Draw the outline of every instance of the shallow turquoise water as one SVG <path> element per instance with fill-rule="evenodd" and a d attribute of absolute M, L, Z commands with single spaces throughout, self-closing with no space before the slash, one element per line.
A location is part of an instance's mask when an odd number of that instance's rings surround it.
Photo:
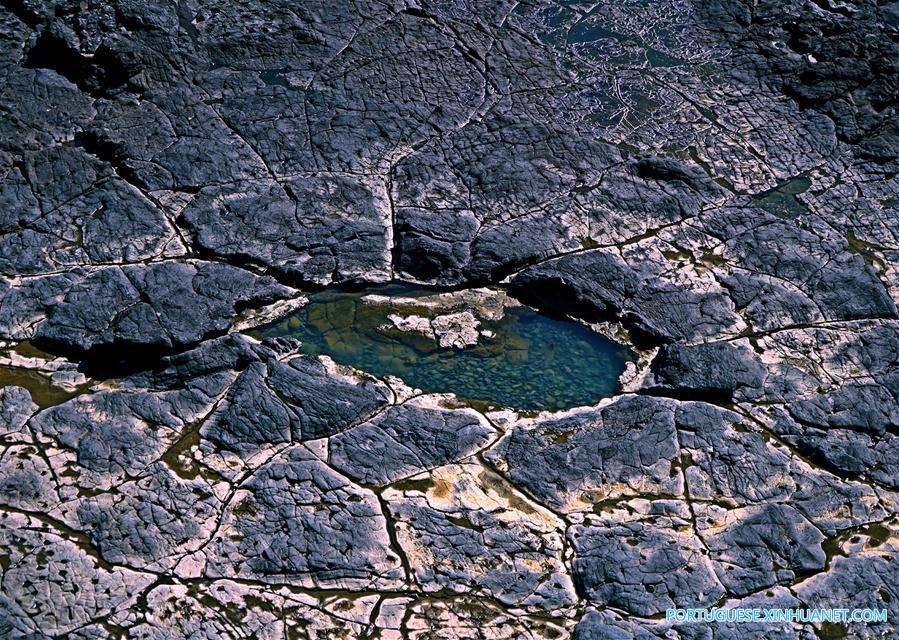
<path fill-rule="evenodd" d="M 327 355 L 340 364 L 351 366 L 379 377 L 393 375 L 426 392 L 454 393 L 462 399 L 525 410 L 554 410 L 592 404 L 618 391 L 618 378 L 631 354 L 627 349 L 577 323 L 549 318 L 525 307 L 507 308 L 501 320 L 481 323 L 480 328 L 495 332 L 494 338 L 481 338 L 478 345 L 462 349 L 440 348 L 433 340 L 422 335 L 385 328 L 390 313 L 424 315 L 428 313 L 408 303 L 372 304 L 361 302 L 361 296 L 371 294 L 416 297 L 434 294 L 430 291 L 392 285 L 354 293 L 328 290 L 311 295 L 309 304 L 277 323 L 257 330 L 257 337 L 289 336 L 303 341 L 302 352 L 315 355 Z"/>

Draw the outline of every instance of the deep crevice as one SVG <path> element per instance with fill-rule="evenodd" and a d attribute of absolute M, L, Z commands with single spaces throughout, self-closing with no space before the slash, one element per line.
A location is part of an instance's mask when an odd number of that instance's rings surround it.
<path fill-rule="evenodd" d="M 83 91 L 95 97 L 105 97 L 117 94 L 126 88 L 130 75 L 129 71 L 114 51 L 104 44 L 100 45 L 92 55 L 84 55 L 51 26 L 45 28 L 37 37 L 35 43 L 27 53 L 24 66 L 28 68 L 39 68 L 53 70 L 72 82 Z"/>

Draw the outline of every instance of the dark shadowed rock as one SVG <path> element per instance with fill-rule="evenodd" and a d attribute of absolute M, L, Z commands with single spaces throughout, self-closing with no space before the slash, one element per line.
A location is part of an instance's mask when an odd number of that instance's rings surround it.
<path fill-rule="evenodd" d="M 765 368 L 748 346 L 729 342 L 712 342 L 689 346 L 677 344 L 663 346 L 651 364 L 652 379 L 646 381 L 643 388 L 647 391 L 685 399 L 707 399 L 711 401 L 728 402 L 734 399 L 752 399 L 760 396 L 765 378 Z"/>
<path fill-rule="evenodd" d="M 677 285 L 664 283 L 645 277 L 629 266 L 613 251 L 593 250 L 549 261 L 516 274 L 511 281 L 510 290 L 523 301 L 552 313 L 573 315 L 591 321 L 618 319 L 629 329 L 633 338 L 644 343 L 655 344 L 676 341 L 694 341 L 718 334 L 733 325 L 736 321 L 731 304 L 723 291 L 695 292 Z"/>
<path fill-rule="evenodd" d="M 258 305 L 291 295 L 291 290 L 275 283 L 271 278 L 263 278 L 231 266 L 205 262 L 174 263 L 170 262 L 140 267 L 113 267 L 90 273 L 69 289 L 35 333 L 35 343 L 64 352 L 84 353 L 102 349 L 120 349 L 119 355 L 130 349 L 147 353 L 188 347 L 213 334 L 224 332 L 232 323 L 236 312 L 247 306 Z"/>
<path fill-rule="evenodd" d="M 249 453 L 261 446 L 324 437 L 347 429 L 366 420 L 390 400 L 390 392 L 384 384 L 337 375 L 315 358 L 300 355 L 282 362 L 274 358 L 254 363 L 242 371 L 226 397 L 203 427 L 203 435 L 226 450 Z"/>

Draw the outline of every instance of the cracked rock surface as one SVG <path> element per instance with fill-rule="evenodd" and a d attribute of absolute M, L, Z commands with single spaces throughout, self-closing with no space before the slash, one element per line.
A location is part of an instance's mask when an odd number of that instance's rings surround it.
<path fill-rule="evenodd" d="M 618 639 L 887 638 L 899 635 L 899 5 L 891 0 L 620 0 L 591 3 L 538 0 L 255 1 L 0 0 L 0 637 L 100 639 Z M 306 304 L 306 294 L 327 286 L 357 288 L 390 280 L 451 289 L 459 295 L 431 298 L 439 316 L 391 315 L 396 330 L 426 335 L 449 352 L 479 341 L 481 321 L 521 303 L 587 324 L 636 350 L 618 393 L 591 407 L 533 414 L 426 392 L 309 354 L 292 338 L 257 340 L 248 331 Z M 673 607 L 886 608 L 887 623 L 706 624 L 665 622 L 665 609 Z"/>

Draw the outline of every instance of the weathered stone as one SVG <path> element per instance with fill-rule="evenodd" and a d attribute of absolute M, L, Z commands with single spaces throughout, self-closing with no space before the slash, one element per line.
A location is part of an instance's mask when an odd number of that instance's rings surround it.
<path fill-rule="evenodd" d="M 572 568 L 578 588 L 591 602 L 623 609 L 635 615 L 649 617 L 675 607 L 712 607 L 726 591 L 715 575 L 714 567 L 701 540 L 692 529 L 686 505 L 682 503 L 671 516 L 662 511 L 641 517 L 626 517 L 622 510 L 611 516 L 587 520 L 584 524 L 571 527 L 567 533 L 575 554 Z"/>
<path fill-rule="evenodd" d="M 270 583 L 325 588 L 395 588 L 401 585 L 402 571 L 399 559 L 390 547 L 386 520 L 375 495 L 354 485 L 332 470 L 302 447 L 293 447 L 261 468 L 232 495 L 215 535 L 204 549 L 184 559 L 176 569 L 176 574 L 185 577 L 229 577 L 251 579 Z"/>
<path fill-rule="evenodd" d="M 723 291 L 692 291 L 688 288 L 645 277 L 629 266 L 613 251 L 598 249 L 556 259 L 526 269 L 514 276 L 510 284 L 512 292 L 522 300 L 553 312 L 573 315 L 592 321 L 621 320 L 635 339 L 648 343 L 664 343 L 674 341 L 695 341 L 721 334 L 737 322 L 731 303 Z"/>
<path fill-rule="evenodd" d="M 0 24 L 0 358 L 14 386 L 0 388 L 0 636 L 74 638 L 376 637 L 387 640 L 676 638 L 682 640 L 896 636 L 896 623 L 829 625 L 671 623 L 660 618 L 669 606 L 885 608 L 897 618 L 895 514 L 899 513 L 899 258 L 896 76 L 898 11 L 895 2 L 768 0 L 575 3 L 453 0 L 239 3 L 21 1 L 1 3 Z M 400 332 L 431 355 L 489 340 L 480 329 L 518 299 L 552 315 L 573 317 L 638 348 L 620 395 L 559 414 L 480 413 L 302 352 L 295 339 L 256 340 L 240 334 L 304 303 L 299 290 L 393 280 L 454 289 L 409 303 L 400 298 L 384 334 Z M 42 393 L 47 379 L 66 393 Z"/>
<path fill-rule="evenodd" d="M 389 408 L 373 419 L 329 439 L 329 464 L 356 481 L 376 485 L 387 484 L 474 454 L 488 442 L 495 432 L 484 419 L 473 412 L 451 411 L 416 406 L 409 403 Z"/>
<path fill-rule="evenodd" d="M 589 510 L 598 502 L 643 494 L 683 495 L 683 476 L 677 469 L 679 450 L 674 419 L 675 402 L 631 395 L 622 398 L 600 410 L 573 413 L 563 418 L 539 419 L 516 427 L 484 456 L 517 485 L 552 508 L 567 512 Z"/>
<path fill-rule="evenodd" d="M 765 369 L 748 346 L 725 342 L 716 342 L 688 346 L 676 344 L 663 346 L 653 361 L 650 369 L 652 377 L 643 384 L 647 391 L 689 399 L 707 399 L 714 401 L 750 400 L 760 397 L 765 379 Z"/>
<path fill-rule="evenodd" d="M 561 520 L 520 496 L 478 464 L 472 463 L 438 468 L 422 483 L 428 486 L 423 492 L 415 489 L 404 489 L 402 483 L 386 491 L 384 495 L 396 526 L 397 538 L 417 583 L 427 592 L 449 589 L 458 593 L 481 588 L 505 604 L 551 610 L 567 607 L 575 603 L 574 588 L 561 560 L 562 545 Z"/>
<path fill-rule="evenodd" d="M 202 434 L 220 447 L 238 452 L 248 452 L 264 444 L 275 444 L 318 438 L 342 431 L 362 422 L 386 404 L 390 396 L 389 390 L 382 384 L 339 376 L 315 359 L 304 355 L 281 361 L 274 358 L 267 361 L 255 362 L 242 371 L 226 397 L 203 427 Z"/>
<path fill-rule="evenodd" d="M 287 182 L 267 181 L 204 189 L 184 211 L 183 216 L 194 232 L 199 246 L 217 256 L 229 260 L 262 264 L 292 280 L 318 284 L 346 281 L 382 281 L 390 278 L 389 225 L 389 202 L 383 186 L 376 181 L 342 175 L 321 175 L 293 179 Z"/>
<path fill-rule="evenodd" d="M 90 273 L 67 291 L 63 299 L 53 308 L 46 321 L 39 325 L 34 336 L 35 342 L 49 348 L 78 354 L 100 349 L 134 351 L 145 354 L 152 350 L 167 350 L 192 346 L 213 334 L 225 332 L 242 306 L 257 305 L 290 295 L 291 290 L 272 281 L 230 266 L 207 262 L 189 263 L 156 263 L 145 267 L 113 267 Z"/>

